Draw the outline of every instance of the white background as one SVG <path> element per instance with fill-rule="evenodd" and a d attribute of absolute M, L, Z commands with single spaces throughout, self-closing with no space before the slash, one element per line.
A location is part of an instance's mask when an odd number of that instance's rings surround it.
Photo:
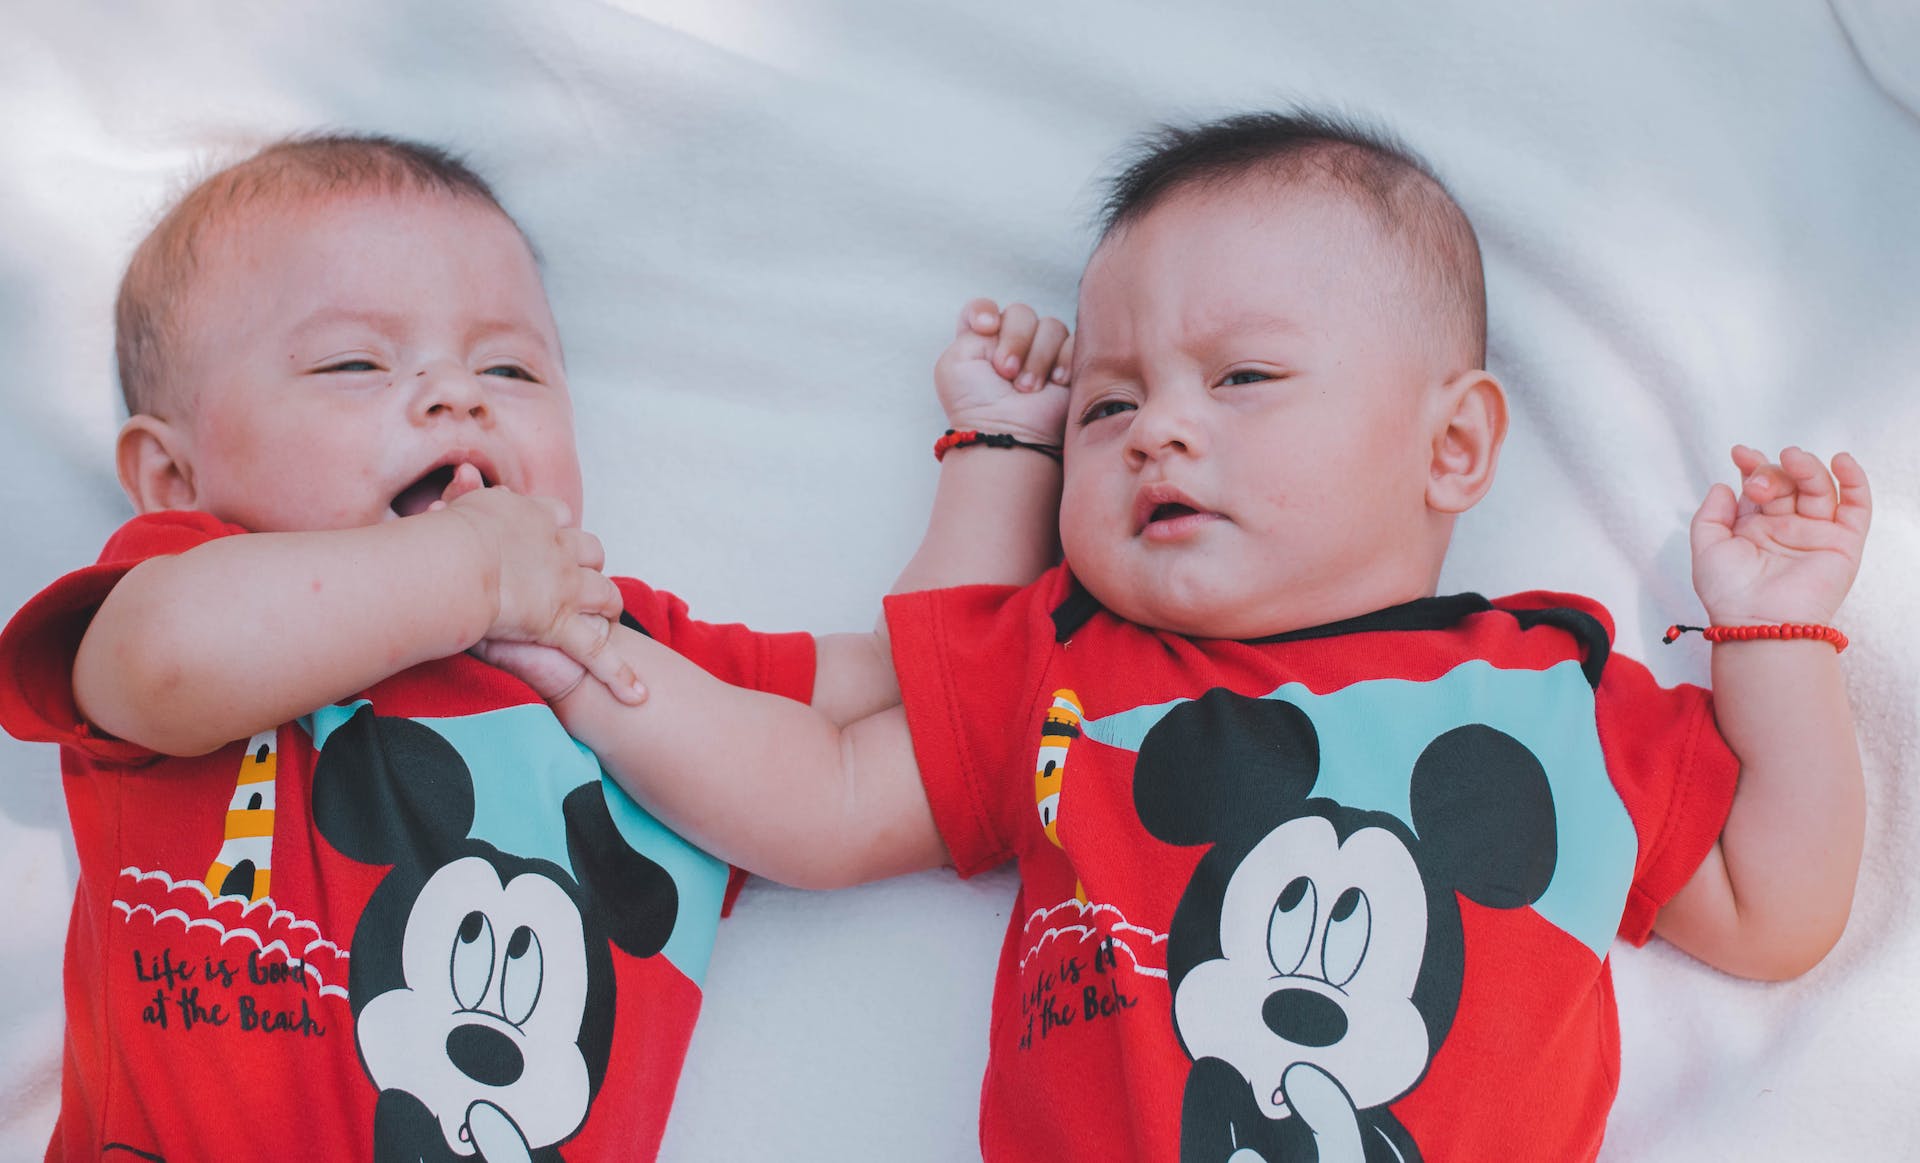
<path fill-rule="evenodd" d="M 577 399 L 590 524 L 608 543 L 612 567 L 688 597 L 701 617 L 817 631 L 863 628 L 918 535 L 935 478 L 928 447 L 942 425 L 928 375 L 962 301 L 982 292 L 1069 316 L 1102 174 L 1131 136 L 1153 124 L 1302 100 L 1382 120 L 1434 160 L 1478 225 L 1488 255 L 1493 367 L 1510 388 L 1515 422 L 1494 494 L 1457 534 L 1446 588 L 1584 590 L 1612 605 L 1624 648 L 1669 680 L 1704 678 L 1704 648 L 1657 646 L 1664 625 L 1698 615 L 1686 573 L 1685 520 L 1736 442 L 1854 450 L 1871 471 L 1880 504 L 1864 570 L 1842 619 L 1873 809 L 1862 889 L 1847 938 L 1813 975 L 1781 987 L 1733 982 L 1662 946 L 1616 952 L 1625 1054 L 1609 1160 L 1912 1158 L 1920 1064 L 1920 940 L 1915 931 L 1916 568 L 1920 568 L 1920 376 L 1920 20 L 1906 4 L 1635 0 L 1601 6 L 1357 0 L 1342 4 L 824 0 L 496 0 L 250 5 L 140 0 L 9 6 L 0 16 L 0 408 L 0 615 L 93 555 L 128 511 L 112 478 L 111 296 L 126 255 L 159 211 L 196 174 L 278 134 L 319 127 L 396 132 L 466 151 L 542 248 Z M 936 873 L 826 896 L 756 885 L 724 926 L 664 1155 L 669 1159 L 972 1159 L 991 973 L 1015 885 L 1006 871 L 967 883 Z M 52 749 L 0 739 L 0 878 L 9 904 L 0 971 L 0 1157 L 40 1152 L 57 1098 L 60 946 L 74 868 Z"/>

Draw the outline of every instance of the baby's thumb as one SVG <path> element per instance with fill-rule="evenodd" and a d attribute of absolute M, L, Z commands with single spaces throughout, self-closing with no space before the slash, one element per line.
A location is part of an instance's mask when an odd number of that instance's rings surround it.
<path fill-rule="evenodd" d="M 462 462 L 456 469 L 452 478 L 441 495 L 441 502 L 450 503 L 460 497 L 484 487 L 484 481 L 478 469 L 469 462 Z"/>

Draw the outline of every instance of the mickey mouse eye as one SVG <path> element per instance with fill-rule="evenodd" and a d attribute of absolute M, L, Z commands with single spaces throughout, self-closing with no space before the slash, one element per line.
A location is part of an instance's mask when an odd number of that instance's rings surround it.
<path fill-rule="evenodd" d="M 1370 939 L 1371 909 L 1367 896 L 1358 887 L 1348 887 L 1335 901 L 1328 918 L 1322 953 L 1322 967 L 1325 980 L 1334 987 L 1344 987 L 1353 979 L 1364 959 Z"/>
<path fill-rule="evenodd" d="M 1279 975 L 1288 976 L 1296 974 L 1304 962 L 1312 942 L 1317 910 L 1317 891 L 1312 881 L 1305 877 L 1296 877 L 1283 890 L 1270 917 L 1268 936 L 1269 960 Z"/>
<path fill-rule="evenodd" d="M 502 1017 L 516 1026 L 524 1025 L 537 1005 L 543 982 L 543 955 L 537 935 L 528 926 L 519 926 L 511 934 L 502 971 Z"/>
<path fill-rule="evenodd" d="M 495 940 L 491 923 L 481 911 L 471 911 L 462 919 L 451 950 L 450 967 L 451 986 L 456 1002 L 465 1010 L 478 1009 L 487 994 L 494 968 Z"/>

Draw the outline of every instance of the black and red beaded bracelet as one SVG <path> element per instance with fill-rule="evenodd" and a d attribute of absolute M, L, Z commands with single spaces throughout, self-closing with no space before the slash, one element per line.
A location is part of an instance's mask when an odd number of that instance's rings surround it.
<path fill-rule="evenodd" d="M 955 448 L 976 445 L 998 448 L 1022 448 L 1032 450 L 1048 457 L 1058 463 L 1062 459 L 1060 446 L 1023 441 L 1008 433 L 987 433 L 972 429 L 962 430 L 949 430 L 936 440 L 933 450 L 937 461 L 942 460 L 947 452 Z"/>

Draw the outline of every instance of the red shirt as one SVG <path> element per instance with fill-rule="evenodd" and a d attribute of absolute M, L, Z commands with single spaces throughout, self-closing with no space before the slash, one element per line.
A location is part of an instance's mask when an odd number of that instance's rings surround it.
<path fill-rule="evenodd" d="M 1642 665 L 1610 653 L 1611 622 L 1596 604 L 1561 594 L 1426 599 L 1339 624 L 1250 642 L 1190 639 L 1124 622 L 1101 609 L 1061 567 L 1027 588 L 972 587 L 889 598 L 887 618 L 916 755 L 939 828 L 962 875 L 1018 859 L 1022 883 L 999 963 L 980 1123 L 986 1159 L 1223 1159 L 1243 1148 L 1269 1159 L 1583 1159 L 1597 1153 L 1618 1078 L 1618 1033 L 1606 952 L 1616 934 L 1638 944 L 1715 842 L 1731 804 L 1738 765 L 1716 732 L 1705 690 L 1660 688 Z"/>
<path fill-rule="evenodd" d="M 676 837 L 628 800 L 526 685 L 463 654 L 409 669 L 344 702 L 199 758 L 161 757 L 91 730 L 73 706 L 71 663 L 92 613 L 121 576 L 140 561 L 244 531 L 194 512 L 138 517 L 110 539 L 99 564 L 66 576 L 30 601 L 0 635 L 0 725 L 17 738 L 58 742 L 80 867 L 64 967 L 67 1022 L 61 1115 L 47 1157 L 202 1159 L 471 1158 L 480 1152 L 585 1159 L 650 1157 L 656 1152 L 692 1026 L 727 878 L 726 866 Z M 812 639 L 693 622 L 678 599 L 620 579 L 629 622 L 727 681 L 806 700 L 813 678 Z"/>

